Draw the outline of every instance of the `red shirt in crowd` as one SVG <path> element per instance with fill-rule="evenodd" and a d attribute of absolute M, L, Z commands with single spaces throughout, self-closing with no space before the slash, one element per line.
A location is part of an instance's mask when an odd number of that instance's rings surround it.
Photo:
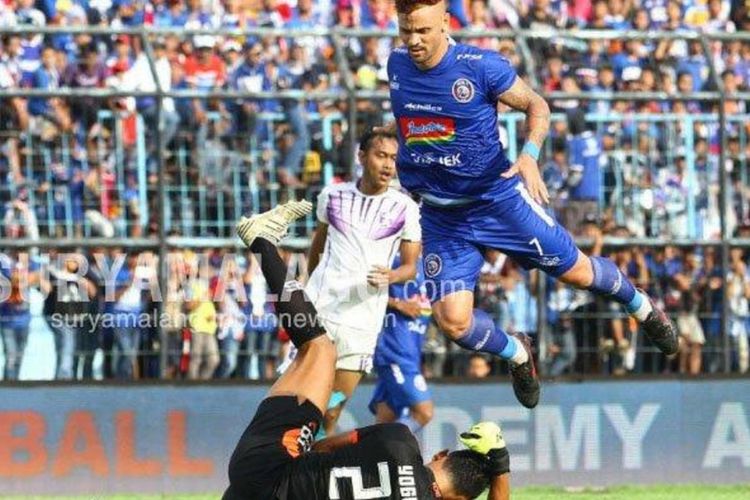
<path fill-rule="evenodd" d="M 212 55 L 207 63 L 202 63 L 196 57 L 192 56 L 186 60 L 184 69 L 187 82 L 193 87 L 202 90 L 210 90 L 222 86 L 226 80 L 226 68 L 224 63 L 217 55 Z"/>

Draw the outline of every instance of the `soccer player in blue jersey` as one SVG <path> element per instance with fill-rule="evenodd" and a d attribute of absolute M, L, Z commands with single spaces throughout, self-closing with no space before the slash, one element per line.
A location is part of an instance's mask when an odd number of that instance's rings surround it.
<path fill-rule="evenodd" d="M 407 425 L 412 432 L 416 432 L 423 427 L 431 420 L 433 413 L 433 405 L 430 392 L 421 371 L 421 355 L 424 338 L 430 319 L 430 311 L 425 292 L 421 258 L 416 277 L 411 281 L 389 285 L 388 307 L 374 355 L 374 366 L 378 376 L 377 383 L 369 407 L 379 423 L 399 422 Z M 395 270 L 402 264 L 398 253 L 392 266 Z"/>
<path fill-rule="evenodd" d="M 448 35 L 448 16 L 444 0 L 396 0 L 400 38 L 404 46 L 394 49 L 387 64 L 394 122 L 386 127 L 397 130 L 399 145 L 397 164 L 401 185 L 422 198 L 424 266 L 435 319 L 443 332 L 462 347 L 499 356 L 510 361 L 514 392 L 521 403 L 530 409 L 538 404 L 539 384 L 532 358 L 529 338 L 509 335 L 496 327 L 487 313 L 473 309 L 473 292 L 486 249 L 499 249 L 527 268 L 538 268 L 570 285 L 619 301 L 641 324 L 648 338 L 667 355 L 677 352 L 677 331 L 666 315 L 627 279 L 609 259 L 586 256 L 577 248 L 568 232 L 543 210 L 541 204 L 549 201 L 537 162 L 550 122 L 550 111 L 546 102 L 520 79 L 508 60 L 496 53 L 453 42 Z M 509 161 L 499 140 L 497 116 L 498 101 L 526 115 L 526 143 L 514 164 Z"/>

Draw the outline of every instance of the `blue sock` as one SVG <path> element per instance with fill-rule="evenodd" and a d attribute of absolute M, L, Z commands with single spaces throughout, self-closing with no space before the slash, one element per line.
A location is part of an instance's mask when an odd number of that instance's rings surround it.
<path fill-rule="evenodd" d="M 330 396 L 327 408 L 329 410 L 331 410 L 342 404 L 347 400 L 346 396 L 343 392 L 339 391 L 333 391 Z"/>
<path fill-rule="evenodd" d="M 625 305 L 627 312 L 632 314 L 639 310 L 644 300 L 643 294 L 636 292 L 633 298 L 629 303 Z"/>
<path fill-rule="evenodd" d="M 406 425 L 413 434 L 416 434 L 420 430 L 421 430 L 423 426 L 408 414 L 406 415 L 402 415 L 396 422 Z"/>
<path fill-rule="evenodd" d="M 474 309 L 472 323 L 469 329 L 465 335 L 459 338 L 454 340 L 459 346 L 469 350 L 487 353 L 507 359 L 513 358 L 517 350 L 517 343 L 509 341 L 508 334 L 501 329 L 496 327 L 494 322 L 490 316 L 485 312 L 479 309 Z"/>
<path fill-rule="evenodd" d="M 637 298 L 642 298 L 628 278 L 622 273 L 612 261 L 606 258 L 594 256 L 589 258 L 592 264 L 594 278 L 589 290 L 595 293 L 612 299 L 619 303 L 627 306 L 630 313 L 630 307 L 635 306 L 634 312 L 641 305 Z M 635 300 L 638 304 L 633 304 Z"/>

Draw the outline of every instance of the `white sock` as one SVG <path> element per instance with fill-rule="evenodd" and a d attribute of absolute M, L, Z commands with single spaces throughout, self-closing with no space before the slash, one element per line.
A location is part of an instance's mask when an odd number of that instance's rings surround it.
<path fill-rule="evenodd" d="M 642 293 L 637 291 L 642 297 L 642 301 L 640 307 L 634 312 L 630 315 L 640 322 L 645 321 L 653 309 L 651 303 L 649 299 L 646 295 Z"/>
<path fill-rule="evenodd" d="M 516 351 L 514 355 L 508 360 L 515 365 L 525 364 L 528 360 L 528 354 L 523 344 L 517 337 L 513 336 L 509 336 L 509 340 L 516 344 Z"/>

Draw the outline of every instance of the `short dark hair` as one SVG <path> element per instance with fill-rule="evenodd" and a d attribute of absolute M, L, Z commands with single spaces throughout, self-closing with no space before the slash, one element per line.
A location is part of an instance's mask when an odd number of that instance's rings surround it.
<path fill-rule="evenodd" d="M 380 129 L 376 131 L 374 128 L 369 128 L 361 135 L 359 143 L 359 150 L 364 153 L 368 151 L 373 144 L 375 139 L 387 139 L 398 140 L 396 134 Z"/>
<path fill-rule="evenodd" d="M 440 3 L 444 2 L 446 0 L 395 0 L 396 8 L 397 13 L 409 13 L 414 10 L 419 6 L 431 6 Z"/>
<path fill-rule="evenodd" d="M 569 131 L 573 136 L 579 135 L 591 129 L 590 125 L 586 122 L 585 110 L 581 108 L 575 108 L 570 110 L 566 113 L 567 117 Z"/>
<path fill-rule="evenodd" d="M 487 473 L 487 461 L 486 457 L 477 452 L 469 450 L 461 450 L 450 453 L 447 457 L 443 466 L 450 478 L 453 490 L 456 494 L 470 498 L 475 498 L 481 494 L 489 485 L 489 477 Z"/>

